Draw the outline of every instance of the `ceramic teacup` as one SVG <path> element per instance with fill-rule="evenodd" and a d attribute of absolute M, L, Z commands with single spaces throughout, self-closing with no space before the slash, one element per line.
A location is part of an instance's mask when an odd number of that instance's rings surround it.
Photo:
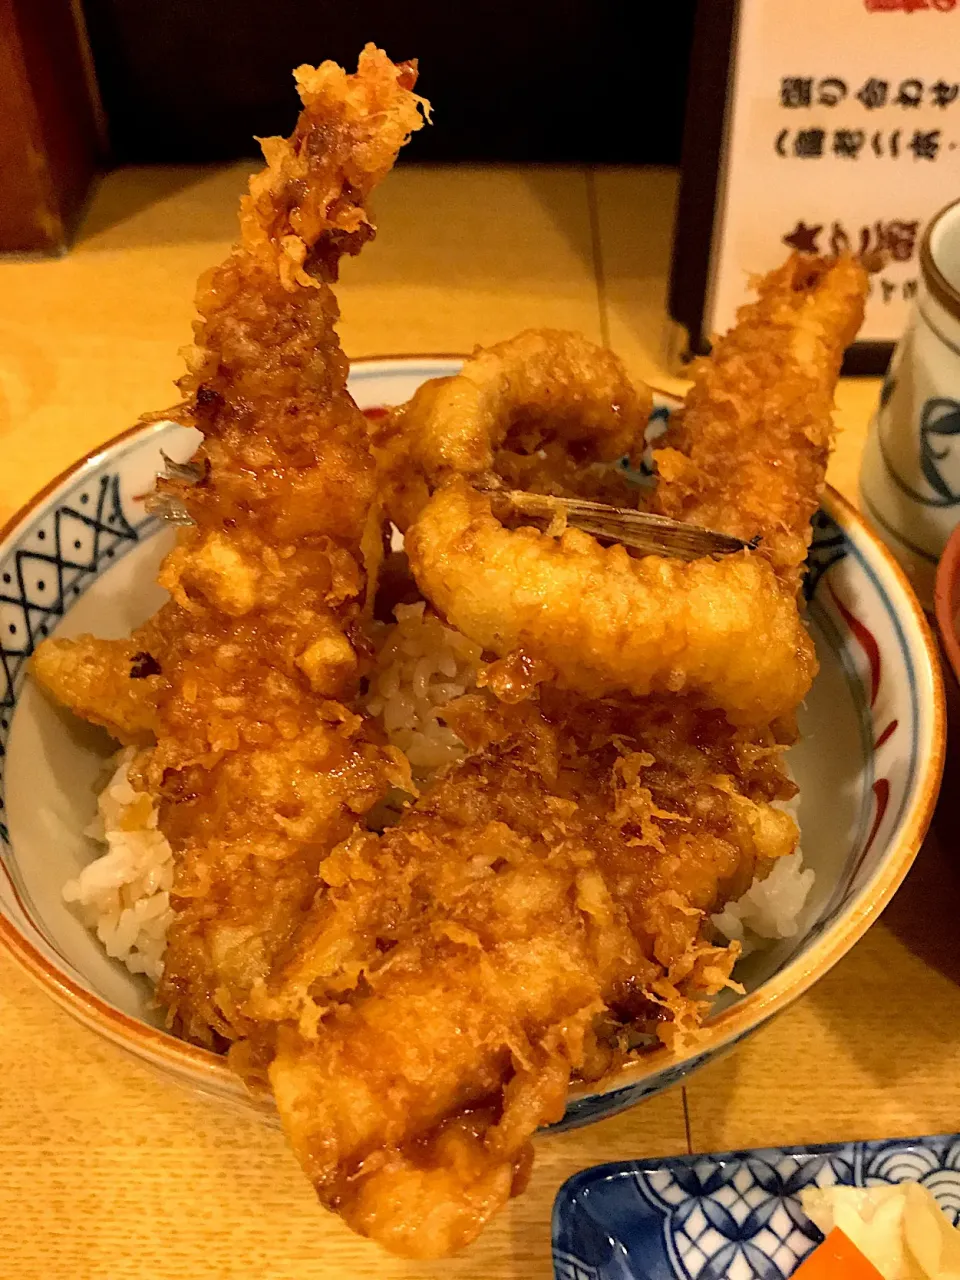
<path fill-rule="evenodd" d="M 866 445 L 860 475 L 862 509 L 906 570 L 924 606 L 932 609 L 935 567 L 951 532 L 960 521 L 960 204 L 959 200 L 943 209 L 928 225 L 920 250 L 921 279 L 913 315 L 892 359 Z"/>

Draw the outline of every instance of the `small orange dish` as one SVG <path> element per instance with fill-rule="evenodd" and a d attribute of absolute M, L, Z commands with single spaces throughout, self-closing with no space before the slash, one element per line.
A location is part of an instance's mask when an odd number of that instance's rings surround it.
<path fill-rule="evenodd" d="M 958 525 L 948 539 L 936 571 L 934 598 L 935 614 L 943 647 L 955 676 L 960 680 L 960 600 L 960 525 Z"/>

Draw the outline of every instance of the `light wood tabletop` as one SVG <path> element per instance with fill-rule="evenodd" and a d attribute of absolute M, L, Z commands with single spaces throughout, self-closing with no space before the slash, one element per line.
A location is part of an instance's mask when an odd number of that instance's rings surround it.
<path fill-rule="evenodd" d="M 811 992 L 723 1061 L 624 1115 L 539 1143 L 532 1185 L 461 1258 L 430 1266 L 388 1258 L 320 1209 L 278 1131 L 183 1092 L 70 1021 L 0 953 L 0 1280 L 194 1280 L 199 1277 L 322 1280 L 344 1277 L 544 1280 L 550 1276 L 549 1227 L 552 1199 L 562 1180 L 585 1166 L 614 1159 L 746 1146 L 960 1130 L 960 950 L 953 944 L 960 911 L 960 873 L 950 813 L 942 811 L 909 879 L 882 920 Z M 343 270 L 341 335 L 349 355 L 464 351 L 531 326 L 571 327 L 614 346 L 635 374 L 665 388 L 683 389 L 666 364 L 666 281 L 676 183 L 671 171 L 526 168 L 419 168 L 410 164 L 391 177 L 376 200 L 380 237 Z M 101 184 L 73 253 L 56 261 L 0 260 L 0 523 L 76 457 L 128 426 L 144 411 L 173 402 L 179 349 L 189 341 L 194 278 L 228 251 L 246 166 L 117 171 Z M 854 500 L 859 456 L 878 387 L 876 380 L 849 380 L 838 395 L 838 441 L 829 479 Z"/>

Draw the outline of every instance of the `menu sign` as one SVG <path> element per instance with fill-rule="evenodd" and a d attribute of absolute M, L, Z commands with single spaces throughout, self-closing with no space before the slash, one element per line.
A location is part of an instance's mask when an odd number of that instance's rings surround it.
<path fill-rule="evenodd" d="M 903 329 L 917 288 L 919 244 L 925 222 L 945 203 L 960 196 L 960 0 L 701 0 L 691 78 L 671 301 L 674 317 L 687 326 L 693 349 L 732 324 L 737 307 L 747 298 L 749 277 L 774 267 L 790 248 L 822 253 L 883 251 L 887 265 L 873 280 L 861 339 L 873 352 L 861 365 L 881 364 Z M 716 68 L 718 36 L 730 52 L 721 85 Z M 713 112 L 714 135 L 703 128 L 705 114 Z"/>

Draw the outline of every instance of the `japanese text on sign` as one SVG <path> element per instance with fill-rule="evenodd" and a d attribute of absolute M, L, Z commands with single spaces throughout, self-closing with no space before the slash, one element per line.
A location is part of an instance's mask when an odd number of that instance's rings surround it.
<path fill-rule="evenodd" d="M 856 161 L 862 157 L 936 161 L 943 147 L 955 151 L 957 142 L 945 139 L 943 128 L 905 128 L 839 127 L 831 129 L 818 123 L 810 127 L 782 128 L 775 134 L 774 149 L 780 158 L 818 159 L 827 156 Z M 842 77 L 782 76 L 779 83 L 779 103 L 782 109 L 792 112 L 804 109 L 834 109 L 847 100 L 857 102 L 866 113 L 888 108 L 903 114 L 927 104 L 943 112 L 960 98 L 960 83 L 939 78 L 928 83 L 912 76 L 896 82 L 870 75 L 855 91 Z"/>
<path fill-rule="evenodd" d="M 920 245 L 925 223 L 938 209 L 960 194 L 960 56 L 960 0 L 803 0 L 740 0 L 718 212 L 711 253 L 705 325 L 708 333 L 728 328 L 748 294 L 749 277 L 774 268 L 788 249 L 830 254 L 847 252 L 882 258 L 884 266 L 875 278 L 862 337 L 867 340 L 895 340 L 903 330 L 918 283 Z"/>
<path fill-rule="evenodd" d="M 907 109 L 921 107 L 925 101 L 930 105 L 942 108 L 950 107 L 960 95 L 960 83 L 938 79 L 928 84 L 917 78 L 909 78 L 893 83 L 886 79 L 870 76 L 852 96 L 848 84 L 843 78 L 831 76 L 821 78 L 785 76 L 780 79 L 780 106 L 789 109 L 809 108 L 814 106 L 835 107 L 851 96 L 867 110 L 876 110 L 889 105 Z"/>

